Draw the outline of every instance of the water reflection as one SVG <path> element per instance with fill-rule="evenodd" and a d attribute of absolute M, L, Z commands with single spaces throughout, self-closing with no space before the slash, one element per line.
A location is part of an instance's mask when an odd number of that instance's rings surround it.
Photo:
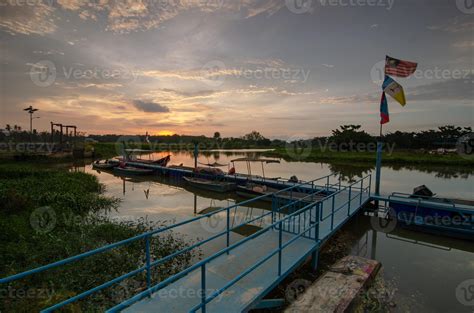
<path fill-rule="evenodd" d="M 356 239 L 353 245 L 351 253 L 357 255 L 378 260 L 382 263 L 383 269 L 382 273 L 387 285 L 392 285 L 393 301 L 396 305 L 392 312 L 420 312 L 424 313 L 433 312 L 471 312 L 469 308 L 458 302 L 455 295 L 456 287 L 462 282 L 471 277 L 474 270 L 472 262 L 474 255 L 474 246 L 472 242 L 437 236 L 413 231 L 399 226 L 389 233 L 378 232 L 372 228 L 369 218 L 365 216 L 360 216 L 349 225 L 351 233 L 355 234 Z"/>
<path fill-rule="evenodd" d="M 457 285 L 472 275 L 474 271 L 473 257 L 474 245 L 469 242 L 414 232 L 403 228 L 396 228 L 392 233 L 386 234 L 373 230 L 367 217 L 361 216 L 349 224 L 356 238 L 351 253 L 380 260 L 384 266 L 383 275 L 388 280 L 396 280 L 396 312 L 416 311 L 421 312 L 469 312 L 455 299 L 455 290 Z M 148 177 L 128 178 L 118 177 L 109 172 L 95 172 L 87 162 L 71 167 L 77 171 L 83 171 L 95 174 L 104 185 L 108 194 L 122 199 L 119 210 L 110 214 L 129 220 L 140 218 L 153 220 L 178 222 L 202 214 L 208 213 L 241 201 L 234 193 L 215 193 L 187 186 L 179 179 L 155 175 Z M 424 166 L 405 166 L 392 165 L 382 167 L 382 193 L 390 193 L 394 191 L 410 192 L 414 186 L 425 184 L 440 196 L 472 199 L 474 184 L 473 169 L 467 168 Z M 268 177 L 288 177 L 295 175 L 302 180 L 308 180 L 323 176 L 333 172 L 344 181 L 353 181 L 374 171 L 374 165 L 362 164 L 291 162 L 281 160 L 281 164 L 269 164 L 264 168 Z M 262 152 L 232 152 L 202 151 L 198 160 L 202 163 L 212 163 L 218 161 L 225 164 L 237 157 L 258 157 Z M 233 217 L 231 226 L 237 226 L 243 221 L 259 216 L 271 209 L 269 203 L 253 203 L 252 207 L 239 207 Z M 198 223 L 195 227 L 184 230 L 185 234 L 194 239 L 199 237 L 204 238 L 214 234 L 215 229 L 207 228 Z M 182 164 L 193 167 L 194 162 L 192 152 L 172 153 L 172 164 Z M 233 232 L 232 243 L 260 229 L 261 225 L 256 224 L 245 228 L 238 228 Z M 252 174 L 263 175 L 259 166 L 253 166 Z M 209 254 L 218 250 L 217 247 L 206 247 L 205 254 Z M 246 172 L 245 166 L 237 164 L 237 172 Z M 151 156 L 157 159 L 168 153 L 156 153 Z"/>

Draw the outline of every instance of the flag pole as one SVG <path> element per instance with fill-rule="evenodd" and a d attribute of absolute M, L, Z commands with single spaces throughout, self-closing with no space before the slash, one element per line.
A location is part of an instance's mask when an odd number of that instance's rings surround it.
<path fill-rule="evenodd" d="M 382 134 L 383 128 L 383 124 L 381 120 L 380 125 L 380 129 L 379 138 L 377 142 L 376 163 L 376 167 L 375 188 L 375 195 L 378 196 L 380 195 L 380 190 L 381 170 L 382 156 L 383 144 L 382 140 L 383 132 Z M 378 206 L 378 200 L 374 203 Z"/>

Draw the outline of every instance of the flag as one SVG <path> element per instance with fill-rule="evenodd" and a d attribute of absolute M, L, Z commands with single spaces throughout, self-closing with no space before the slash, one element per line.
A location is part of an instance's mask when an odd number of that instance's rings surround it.
<path fill-rule="evenodd" d="M 406 61 L 396 59 L 389 56 L 386 56 L 385 73 L 387 75 L 391 75 L 399 77 L 407 77 L 414 73 L 417 67 L 417 63 Z"/>
<path fill-rule="evenodd" d="M 388 94 L 401 104 L 403 106 L 405 106 L 406 102 L 404 91 L 402 86 L 390 77 L 385 75 L 385 79 L 382 86 L 382 90 L 386 93 Z"/>
<path fill-rule="evenodd" d="M 381 119 L 380 124 L 384 124 L 389 122 L 389 117 L 388 104 L 386 99 L 385 92 L 382 93 L 380 108 L 380 113 Z"/>

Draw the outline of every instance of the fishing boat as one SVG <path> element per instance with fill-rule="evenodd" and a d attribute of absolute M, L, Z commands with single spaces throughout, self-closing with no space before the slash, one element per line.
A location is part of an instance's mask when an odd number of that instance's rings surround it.
<path fill-rule="evenodd" d="M 229 192 L 235 190 L 237 186 L 236 185 L 235 183 L 223 181 L 207 179 L 203 178 L 193 177 L 183 177 L 187 184 L 191 185 L 190 186 L 198 188 L 216 192 Z"/>
<path fill-rule="evenodd" d="M 125 176 L 131 175 L 134 176 L 150 175 L 154 172 L 153 171 L 152 169 L 147 169 L 130 166 L 118 166 L 113 168 L 114 173 Z"/>
<path fill-rule="evenodd" d="M 401 226 L 432 233 L 466 239 L 474 240 L 473 232 L 474 228 L 474 201 L 438 197 L 423 185 L 415 188 L 412 194 L 398 193 L 392 193 L 389 197 L 389 207 L 391 210 L 392 218 L 395 217 Z"/>
<path fill-rule="evenodd" d="M 101 170 L 110 170 L 117 166 L 118 166 L 119 162 L 118 160 L 110 160 L 106 159 L 108 160 L 98 160 L 94 162 L 93 162 L 92 166 L 94 169 Z"/>
<path fill-rule="evenodd" d="M 276 196 L 280 199 L 291 201 L 300 200 L 304 202 L 313 202 L 321 199 L 325 197 L 324 193 L 320 193 L 311 195 L 311 194 L 293 191 L 281 191 L 278 189 L 258 184 L 249 183 L 245 185 L 237 186 L 237 195 L 246 198 L 254 198 L 259 196 L 268 195 L 268 197 L 261 198 L 264 201 L 272 201 L 271 195 L 277 192 Z"/>

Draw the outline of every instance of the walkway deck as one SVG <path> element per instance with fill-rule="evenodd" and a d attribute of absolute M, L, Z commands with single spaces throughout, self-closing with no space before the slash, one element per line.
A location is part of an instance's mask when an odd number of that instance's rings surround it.
<path fill-rule="evenodd" d="M 319 230 L 319 235 L 315 235 L 316 217 L 316 209 L 309 208 L 293 214 L 282 223 L 282 244 L 279 246 L 279 229 L 271 228 L 263 234 L 208 262 L 205 268 L 205 288 L 207 296 L 223 289 L 230 281 L 242 277 L 206 305 L 206 312 L 241 312 L 249 309 L 306 259 L 311 253 L 319 248 L 319 244 L 328 238 L 369 200 L 369 193 L 356 191 L 342 190 L 333 197 L 329 197 L 318 203 L 321 207 Z M 202 274 L 200 267 L 190 273 L 146 298 L 131 305 L 123 312 L 190 312 L 193 308 L 201 303 Z M 281 273 L 278 273 L 279 264 L 278 254 L 275 254 L 250 273 L 243 275 L 247 269 L 251 268 L 285 244 L 289 245 L 282 250 L 281 257 Z M 283 214 L 277 214 L 277 222 L 288 216 Z M 350 195 L 352 201 L 348 201 Z M 303 234 L 308 229 L 310 230 Z"/>
<path fill-rule="evenodd" d="M 330 185 L 328 176 L 282 189 L 270 195 L 265 195 L 248 200 L 162 228 L 145 233 L 49 264 L 4 278 L 0 279 L 0 284 L 7 284 L 35 274 L 56 268 L 133 243 L 144 243 L 145 264 L 132 271 L 73 296 L 42 310 L 41 312 L 52 312 L 117 284 L 128 278 L 145 275 L 147 289 L 110 309 L 106 312 L 239 312 L 248 310 L 258 305 L 260 300 L 311 255 L 315 262 L 320 246 L 361 209 L 370 198 L 371 176 L 369 175 L 347 186 L 342 186 L 340 182 Z M 210 236 L 202 239 L 190 246 L 153 260 L 150 243 L 166 231 L 180 231 L 181 227 L 205 227 L 205 222 L 210 222 L 212 218 L 221 219 L 223 227 L 212 232 Z M 176 257 L 209 243 L 217 244 L 220 250 L 161 282 L 152 281 L 152 270 Z M 262 210 L 257 217 L 250 215 L 236 224 L 233 222 L 238 214 L 267 197 L 271 197 L 272 211 Z M 244 226 L 258 226 L 256 232 L 235 242 L 230 240 L 233 232 Z M 280 196 L 299 192 L 303 188 L 307 189 L 308 195 L 306 199 L 281 197 Z M 325 195 L 323 199 L 315 196 Z M 327 182 L 322 185 L 317 182 Z"/>
<path fill-rule="evenodd" d="M 228 254 L 224 254 L 206 265 L 206 289 L 209 294 L 222 288 L 230 281 L 273 251 L 278 248 L 279 240 L 278 231 L 271 230 L 232 251 Z M 254 270 L 251 274 L 244 277 L 230 288 L 225 291 L 206 307 L 207 312 L 242 312 L 252 303 L 257 300 L 261 293 L 270 288 L 278 275 L 278 255 L 274 255 L 260 267 Z M 128 308 L 123 312 L 187 312 L 201 302 L 201 269 L 197 269 L 174 283 L 155 293 L 149 298 L 144 299 Z M 300 238 L 286 248 L 282 258 L 282 271 L 286 272 L 298 262 L 302 256 L 310 254 L 315 244 L 314 240 Z M 296 235 L 283 234 L 283 243 L 287 242 Z"/>

